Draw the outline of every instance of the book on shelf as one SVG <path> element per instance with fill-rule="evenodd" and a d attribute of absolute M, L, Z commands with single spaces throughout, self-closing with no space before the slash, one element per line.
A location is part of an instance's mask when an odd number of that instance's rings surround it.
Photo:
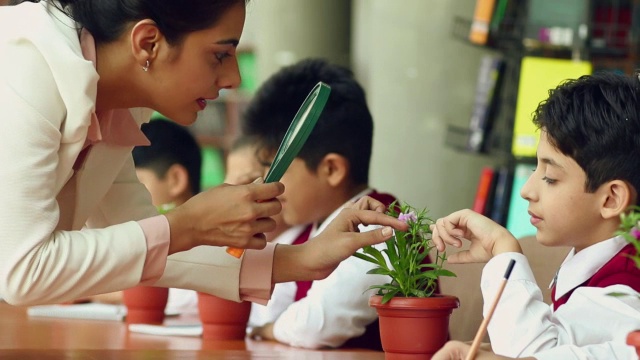
<path fill-rule="evenodd" d="M 517 238 L 521 238 L 525 236 L 535 235 L 537 230 L 531 223 L 528 213 L 528 201 L 523 198 L 520 194 L 520 191 L 535 169 L 535 164 L 518 163 L 515 167 L 511 194 L 506 228 Z"/>
<path fill-rule="evenodd" d="M 513 6 L 515 2 L 514 0 L 508 1 L 510 0 L 497 0 L 495 5 L 493 14 L 491 18 L 489 31 L 490 35 L 499 31 L 500 26 L 505 19 L 508 14 L 513 11 Z"/>
<path fill-rule="evenodd" d="M 476 3 L 469 36 L 469 41 L 476 44 L 481 45 L 487 44 L 491 19 L 493 14 L 496 0 L 477 0 Z"/>
<path fill-rule="evenodd" d="M 574 79 L 591 73 L 592 67 L 589 61 L 576 61 L 567 59 L 532 57 L 524 57 L 521 62 L 520 77 L 518 88 L 512 146 L 512 154 L 517 157 L 535 157 L 540 133 L 532 121 L 532 115 L 540 103 L 548 98 L 550 90 L 556 88 L 559 84 L 568 79 Z"/>
<path fill-rule="evenodd" d="M 484 166 L 481 171 L 476 193 L 473 204 L 472 209 L 474 211 L 481 214 L 486 214 L 490 197 L 491 187 L 494 182 L 494 169 L 489 166 Z"/>
<path fill-rule="evenodd" d="M 499 90 L 499 81 L 503 67 L 504 61 L 500 56 L 494 55 L 486 55 L 481 58 L 479 69 L 473 108 L 469 125 L 469 135 L 467 145 L 467 149 L 474 152 L 480 152 L 486 149 L 488 135 L 491 130 L 493 113 L 496 106 L 496 102 L 498 98 L 496 95 Z"/>
<path fill-rule="evenodd" d="M 495 187 L 491 205 L 491 210 L 488 216 L 498 224 L 505 225 L 509 206 L 509 195 L 511 194 L 512 180 L 512 170 L 507 166 L 502 166 L 497 170 L 495 175 L 496 179 Z"/>

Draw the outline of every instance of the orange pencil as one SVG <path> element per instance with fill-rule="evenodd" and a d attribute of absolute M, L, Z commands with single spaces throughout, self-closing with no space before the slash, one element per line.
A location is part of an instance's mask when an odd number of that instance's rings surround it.
<path fill-rule="evenodd" d="M 509 263 L 502 282 L 499 289 L 486 317 L 484 318 L 472 343 L 470 350 L 465 359 L 466 360 L 472 360 L 474 359 L 483 338 L 486 332 L 489 322 L 500 299 L 515 264 L 515 260 L 511 259 Z"/>

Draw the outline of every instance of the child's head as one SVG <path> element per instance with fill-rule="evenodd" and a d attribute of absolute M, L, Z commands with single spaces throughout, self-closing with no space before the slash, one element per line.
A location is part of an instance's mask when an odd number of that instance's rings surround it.
<path fill-rule="evenodd" d="M 251 182 L 260 177 L 265 175 L 266 166 L 258 160 L 256 140 L 254 138 L 246 136 L 241 136 L 233 142 L 226 159 L 225 183 L 232 184 L 246 184 Z"/>
<path fill-rule="evenodd" d="M 195 139 L 186 128 L 171 121 L 163 120 L 155 120 L 142 125 L 141 129 L 151 143 L 149 146 L 139 146 L 134 148 L 133 156 L 139 180 L 146 186 L 151 195 L 153 204 L 157 206 L 170 203 L 181 204 L 200 191 L 201 165 L 202 161 L 201 150 Z"/>
<path fill-rule="evenodd" d="M 327 83 L 332 89 L 325 107 L 311 135 L 281 180 L 286 189 L 282 197 L 284 219 L 291 224 L 302 224 L 322 220 L 343 203 L 367 186 L 373 131 L 373 121 L 366 102 L 365 92 L 348 69 L 319 59 L 309 59 L 282 69 L 265 82 L 259 89 L 244 115 L 243 132 L 248 135 L 256 137 L 259 142 L 259 154 L 268 154 L 263 160 L 270 163 L 296 113 L 313 87 L 320 81 Z"/>
<path fill-rule="evenodd" d="M 259 161 L 257 155 L 257 145 L 254 138 L 246 136 L 241 136 L 234 141 L 230 149 L 226 159 L 226 166 L 225 183 L 232 184 L 246 184 L 251 182 L 260 177 L 264 177 L 266 170 L 266 166 Z M 284 221 L 281 213 L 271 217 L 276 221 L 276 228 L 275 230 L 265 234 L 267 241 L 272 241 L 290 227 Z"/>
<path fill-rule="evenodd" d="M 528 201 L 532 222 L 538 229 L 537 238 L 544 245 L 573 245 L 578 251 L 585 247 L 612 237 L 619 224 L 619 215 L 629 206 L 638 202 L 637 191 L 640 187 L 640 83 L 638 78 L 605 72 L 565 82 L 550 92 L 549 98 L 540 104 L 534 115 L 534 123 L 541 129 L 541 138 L 537 153 L 538 166 L 521 191 L 521 195 Z"/>

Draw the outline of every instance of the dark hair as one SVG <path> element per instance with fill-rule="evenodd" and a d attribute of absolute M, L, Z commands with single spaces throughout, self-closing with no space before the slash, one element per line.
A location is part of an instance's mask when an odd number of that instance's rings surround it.
<path fill-rule="evenodd" d="M 171 45 L 176 45 L 180 43 L 186 34 L 213 26 L 227 10 L 238 4 L 245 4 L 250 0 L 59 0 L 55 1 L 48 0 L 54 4 L 58 3 L 72 18 L 91 33 L 97 44 L 111 42 L 120 37 L 129 23 L 145 19 L 152 19 Z M 12 0 L 13 3 L 20 3 L 26 0 Z M 34 2 L 38 2 L 41 0 L 28 0 Z"/>
<path fill-rule="evenodd" d="M 160 179 L 164 178 L 169 168 L 175 164 L 180 164 L 188 171 L 190 187 L 193 194 L 197 194 L 200 190 L 202 160 L 201 149 L 192 134 L 184 127 L 168 120 L 154 120 L 142 125 L 141 129 L 151 143 L 149 146 L 138 146 L 134 148 L 132 153 L 136 168 L 144 168 L 153 171 Z"/>
<path fill-rule="evenodd" d="M 328 84 L 332 89 L 325 107 L 313 131 L 298 155 L 305 163 L 308 168 L 315 171 L 321 160 L 329 153 L 336 153 L 345 157 L 350 163 L 350 178 L 354 185 L 367 184 L 373 136 L 373 121 L 366 102 L 365 92 L 354 78 L 352 72 L 346 68 L 331 64 L 321 59 L 308 59 L 282 69 L 270 78 L 260 87 L 243 115 L 242 124 L 243 134 L 257 137 L 260 147 L 272 153 L 276 151 L 297 111 L 313 87 L 320 81 Z"/>
<path fill-rule="evenodd" d="M 253 136 L 249 136 L 242 134 L 241 135 L 234 139 L 229 149 L 229 152 L 233 152 L 242 149 L 246 148 L 252 145 L 254 145 L 258 142 L 257 138 Z"/>
<path fill-rule="evenodd" d="M 550 143 L 562 153 L 574 159 L 585 172 L 587 178 L 585 188 L 587 192 L 594 192 L 605 182 L 618 179 L 630 183 L 636 191 L 640 190 L 640 83 L 637 76 L 632 77 L 607 71 L 603 71 L 574 80 L 568 80 L 549 92 L 549 98 L 540 104 L 534 114 L 534 122 L 536 126 L 547 133 Z"/>

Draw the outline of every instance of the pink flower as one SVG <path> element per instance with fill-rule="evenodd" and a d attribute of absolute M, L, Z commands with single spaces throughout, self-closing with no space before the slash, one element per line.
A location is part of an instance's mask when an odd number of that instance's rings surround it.
<path fill-rule="evenodd" d="M 404 222 L 406 223 L 413 222 L 417 221 L 417 217 L 414 211 L 412 211 L 406 214 L 400 213 L 398 217 L 399 220 Z"/>
<path fill-rule="evenodd" d="M 630 234 L 636 239 L 640 240 L 640 230 L 637 228 L 635 227 L 631 229 Z"/>

